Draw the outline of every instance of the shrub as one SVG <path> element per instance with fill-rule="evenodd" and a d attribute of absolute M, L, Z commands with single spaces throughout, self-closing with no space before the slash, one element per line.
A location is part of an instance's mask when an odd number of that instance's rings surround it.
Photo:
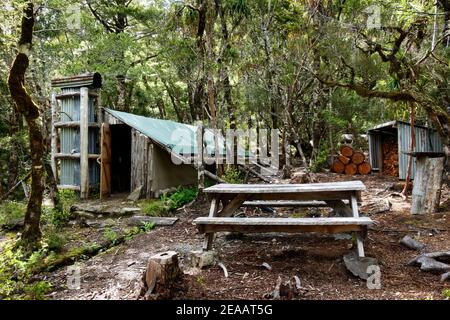
<path fill-rule="evenodd" d="M 164 194 L 158 199 L 149 200 L 142 203 L 141 208 L 143 212 L 147 215 L 152 216 L 161 216 L 167 214 L 171 211 L 175 210 L 192 201 L 197 197 L 198 191 L 197 187 L 193 187 L 189 188 L 185 187 L 179 187 L 174 193 L 170 195 Z"/>
<path fill-rule="evenodd" d="M 50 283 L 46 281 L 38 281 L 33 283 L 29 286 L 25 288 L 25 291 L 30 299 L 37 300 L 42 300 L 45 298 L 45 294 L 49 292 L 50 291 L 52 287 L 51 283 Z"/>
<path fill-rule="evenodd" d="M 15 223 L 22 219 L 25 215 L 26 208 L 26 204 L 24 203 L 13 201 L 5 201 L 1 203 L 0 204 L 0 226 L 11 224 Z"/>
<path fill-rule="evenodd" d="M 151 200 L 144 202 L 141 206 L 141 208 L 146 215 L 153 216 L 160 216 L 168 213 L 170 208 L 167 205 L 164 200 L 154 199 L 156 200 Z"/>
<path fill-rule="evenodd" d="M 311 167 L 311 171 L 314 172 L 318 172 L 324 168 L 329 166 L 328 162 L 329 152 L 326 148 L 322 148 L 318 153 L 314 162 L 313 163 Z"/>
<path fill-rule="evenodd" d="M 186 204 L 190 203 L 192 201 L 197 197 L 198 191 L 197 187 L 185 188 L 187 187 L 179 187 L 173 194 L 169 196 L 167 201 L 171 210 L 173 210 L 181 207 Z"/>
<path fill-rule="evenodd" d="M 221 178 L 227 182 L 228 183 L 237 184 L 242 183 L 244 182 L 244 178 L 242 172 L 236 169 L 231 168 L 227 168 Z"/>
<path fill-rule="evenodd" d="M 53 251 L 60 252 L 64 246 L 67 242 L 66 237 L 63 235 L 57 232 L 56 230 L 52 229 L 45 236 L 45 241 L 47 245 L 48 250 Z"/>
<path fill-rule="evenodd" d="M 110 228 L 105 228 L 104 232 L 103 233 L 103 238 L 106 240 L 111 242 L 113 246 L 116 242 L 118 238 L 117 232 L 116 232 Z"/>
<path fill-rule="evenodd" d="M 2 242 L 0 253 L 0 300 L 5 299 L 38 299 L 43 297 L 44 288 L 44 284 L 35 284 L 35 288 L 33 290 L 33 284 L 28 284 L 33 274 L 32 271 L 35 266 L 42 262 L 44 256 L 42 251 L 36 251 L 28 257 L 24 255 L 22 251 L 13 240 Z"/>
<path fill-rule="evenodd" d="M 444 289 L 442 292 L 443 297 L 449 299 L 450 299 L 450 289 Z"/>
<path fill-rule="evenodd" d="M 77 193 L 73 190 L 61 189 L 58 194 L 58 196 L 60 203 L 60 210 L 54 209 L 52 213 L 52 221 L 54 225 L 59 226 L 65 223 L 70 219 L 71 213 L 70 208 L 76 203 L 78 199 Z"/>

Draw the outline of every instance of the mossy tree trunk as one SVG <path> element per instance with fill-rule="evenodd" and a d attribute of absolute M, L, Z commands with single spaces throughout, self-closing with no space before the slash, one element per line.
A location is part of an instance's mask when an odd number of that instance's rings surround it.
<path fill-rule="evenodd" d="M 44 187 L 43 178 L 44 167 L 43 162 L 44 144 L 40 119 L 39 109 L 25 88 L 25 73 L 29 65 L 29 52 L 31 51 L 34 22 L 34 8 L 32 3 L 28 2 L 24 8 L 21 26 L 21 35 L 18 44 L 18 53 L 11 68 L 8 80 L 8 84 L 11 96 L 16 104 L 19 114 L 24 116 L 28 126 L 30 147 L 32 163 L 31 172 L 32 179 L 30 196 L 26 212 L 22 237 L 24 244 L 29 248 L 35 248 L 41 238 L 40 224 L 41 210 Z"/>

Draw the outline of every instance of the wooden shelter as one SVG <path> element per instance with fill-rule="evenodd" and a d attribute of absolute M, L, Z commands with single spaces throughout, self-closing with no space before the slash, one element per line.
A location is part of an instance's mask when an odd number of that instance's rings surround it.
<path fill-rule="evenodd" d="M 102 84 L 101 74 L 93 73 L 64 78 L 54 79 L 51 83 L 53 88 L 60 91 L 52 93 L 52 132 L 51 136 L 52 158 L 52 168 L 59 183 L 59 188 L 65 188 L 79 190 L 81 198 L 84 199 L 88 197 L 90 187 L 98 186 L 99 180 L 99 167 L 96 160 L 99 156 L 99 147 L 98 142 L 100 122 L 99 112 L 100 101 L 98 91 Z"/>
<path fill-rule="evenodd" d="M 369 153 L 370 163 L 373 171 L 378 171 L 387 175 L 397 176 L 402 180 L 406 179 L 408 163 L 410 155 L 406 154 L 410 151 L 411 133 L 411 127 L 408 122 L 400 121 L 391 121 L 376 126 L 368 130 L 369 144 Z M 431 128 L 419 125 L 414 125 L 415 147 L 414 152 L 443 152 L 443 145 L 440 137 L 436 130 Z M 414 160 L 411 169 L 411 178 L 414 178 L 416 166 Z"/>
<path fill-rule="evenodd" d="M 98 90 L 101 86 L 101 76 L 97 73 L 52 80 L 52 87 L 60 91 L 52 93 L 52 167 L 60 189 L 78 190 L 82 199 L 88 198 L 90 190 L 98 190 L 101 198 L 107 197 L 112 193 L 128 193 L 140 188 L 140 197 L 152 198 L 183 185 L 198 184 L 198 174 L 195 161 L 197 157 L 197 127 L 168 120 L 155 119 L 109 109 L 101 108 Z M 215 158 L 214 132 L 206 128 L 202 137 L 202 160 Z M 223 137 L 218 138 L 219 157 L 225 157 L 225 143 Z M 214 162 L 206 166 L 206 170 L 214 171 Z"/>

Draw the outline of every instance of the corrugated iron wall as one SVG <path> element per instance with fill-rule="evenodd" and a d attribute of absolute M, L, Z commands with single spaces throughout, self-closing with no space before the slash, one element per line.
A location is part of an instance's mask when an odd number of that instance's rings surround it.
<path fill-rule="evenodd" d="M 415 141 L 415 151 L 420 152 L 430 151 L 431 152 L 442 152 L 443 148 L 443 145 L 439 135 L 436 131 L 421 127 L 414 127 Z M 406 179 L 409 156 L 403 153 L 410 151 L 411 129 L 409 123 L 397 122 L 399 154 L 399 179 Z M 411 171 L 411 178 L 413 179 L 415 172 L 415 162 L 413 159 Z"/>
<path fill-rule="evenodd" d="M 369 143 L 369 158 L 370 164 L 373 170 L 376 171 L 380 171 L 382 167 L 382 138 L 381 134 L 379 134 L 369 133 L 368 137 Z"/>
<path fill-rule="evenodd" d="M 64 185 L 80 185 L 80 159 L 60 159 L 60 179 L 59 184 Z M 60 129 L 60 152 L 66 154 L 80 153 L 80 135 L 79 128 L 75 127 L 64 127 Z M 68 96 L 60 100 L 60 122 L 65 122 L 80 121 L 80 96 Z M 90 154 L 100 154 L 99 139 L 99 128 L 90 127 L 88 135 L 89 139 L 88 149 Z M 91 186 L 98 186 L 100 182 L 100 169 L 98 164 L 95 159 L 89 159 L 89 178 Z M 89 96 L 89 112 L 88 116 L 90 124 L 97 121 L 97 117 L 93 98 Z M 67 93 L 80 92 L 80 88 L 63 88 L 61 94 Z"/>

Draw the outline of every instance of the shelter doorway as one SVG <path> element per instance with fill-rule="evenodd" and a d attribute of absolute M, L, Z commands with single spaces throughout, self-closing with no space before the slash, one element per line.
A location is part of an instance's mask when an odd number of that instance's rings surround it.
<path fill-rule="evenodd" d="M 124 124 L 117 124 L 113 125 L 110 125 L 111 143 L 111 193 L 130 192 L 131 157 L 131 127 Z"/>

